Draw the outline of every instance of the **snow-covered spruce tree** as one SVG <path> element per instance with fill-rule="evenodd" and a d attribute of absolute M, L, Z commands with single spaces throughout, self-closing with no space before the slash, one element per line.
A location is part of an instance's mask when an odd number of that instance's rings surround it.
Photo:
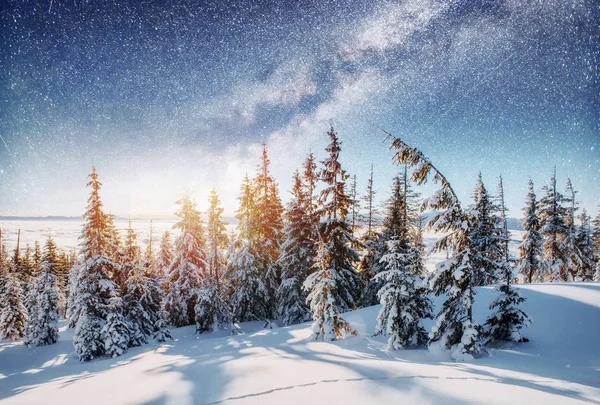
<path fill-rule="evenodd" d="M 361 240 L 366 252 L 362 257 L 358 266 L 359 273 L 362 283 L 362 292 L 358 304 L 359 308 L 374 305 L 378 302 L 377 297 L 377 291 L 381 286 L 372 279 L 375 274 L 379 271 L 379 261 L 385 249 L 385 246 L 380 234 L 374 230 L 376 223 L 375 216 L 378 212 L 375 207 L 374 200 L 376 192 L 373 186 L 373 165 L 371 165 L 371 172 L 367 184 L 366 192 L 362 199 L 363 199 L 367 213 L 361 216 L 361 222 L 367 228 Z M 357 248 L 359 246 L 354 243 L 353 247 Z"/>
<path fill-rule="evenodd" d="M 573 279 L 577 279 L 580 274 L 581 268 L 585 266 L 583 254 L 579 249 L 579 245 L 577 243 L 577 238 L 578 228 L 576 223 L 578 207 L 579 203 L 576 199 L 576 194 L 579 192 L 575 190 L 569 177 L 567 177 L 565 189 L 565 203 L 569 205 L 566 207 L 565 224 L 567 229 L 566 248 L 570 259 L 567 262 L 567 271 Z"/>
<path fill-rule="evenodd" d="M 142 266 L 146 269 L 146 273 L 154 279 L 158 279 L 159 275 L 156 269 L 156 256 L 154 248 L 153 227 L 153 220 L 150 221 L 149 238 L 148 243 L 145 250 L 143 255 Z"/>
<path fill-rule="evenodd" d="M 281 283 L 277 292 L 278 314 L 284 325 L 291 325 L 300 323 L 310 320 L 312 316 L 306 304 L 306 296 L 301 289 L 313 260 L 313 254 L 310 250 L 312 234 L 311 223 L 307 208 L 310 203 L 303 184 L 300 174 L 296 171 L 293 178 L 292 198 L 289 203 L 285 216 L 287 220 L 284 227 L 284 240 L 277 266 L 281 269 Z"/>
<path fill-rule="evenodd" d="M 350 228 L 353 234 L 355 233 L 358 225 L 359 220 L 360 208 L 360 200 L 358 199 L 357 188 L 357 178 L 356 174 L 352 177 L 352 181 L 350 187 L 349 195 L 351 199 L 350 216 L 351 216 L 350 221 Z"/>
<path fill-rule="evenodd" d="M 209 206 L 207 228 L 208 258 L 207 257 L 208 274 L 202 281 L 201 287 L 198 292 L 198 300 L 195 309 L 195 316 L 197 332 L 209 331 L 223 329 L 229 329 L 233 331 L 232 313 L 227 298 L 222 275 L 225 269 L 225 260 L 221 250 L 227 241 L 225 224 L 222 220 L 223 211 L 216 190 L 212 189 L 209 196 Z"/>
<path fill-rule="evenodd" d="M 510 254 L 509 246 L 511 234 L 508 230 L 506 211 L 507 211 L 505 203 L 503 180 L 501 175 L 499 178 L 497 201 L 497 208 L 499 213 L 496 230 L 497 238 L 497 243 L 499 244 L 498 255 L 497 259 L 499 266 L 498 268 L 500 272 L 497 279 L 504 280 L 508 277 L 509 282 L 514 278 L 513 273 L 513 266 L 515 262 L 514 258 Z"/>
<path fill-rule="evenodd" d="M 320 214 L 317 208 L 318 196 L 316 190 L 319 179 L 319 174 L 317 170 L 317 165 L 314 158 L 314 154 L 310 153 L 303 164 L 302 180 L 305 188 L 305 193 L 307 202 L 306 211 L 310 223 L 311 235 L 308 246 L 309 251 L 313 252 L 317 252 L 317 247 L 318 235 L 317 237 L 318 226 L 320 219 Z M 309 268 L 312 268 L 316 254 L 313 253 L 313 259 Z"/>
<path fill-rule="evenodd" d="M 227 256 L 226 277 L 228 281 L 228 285 L 231 308 L 234 320 L 238 322 L 251 321 L 266 321 L 270 318 L 269 309 L 269 292 L 264 282 L 264 271 L 261 267 L 261 262 L 254 241 L 240 238 L 231 243 L 226 255 Z"/>
<path fill-rule="evenodd" d="M 377 220 L 376 217 L 379 213 L 376 207 L 375 203 L 375 199 L 376 191 L 374 188 L 374 174 L 373 165 L 371 165 L 370 177 L 367 181 L 367 185 L 365 193 L 362 199 L 365 205 L 366 213 L 362 216 L 361 221 L 366 228 L 366 238 L 373 237 L 375 233 L 375 228 L 377 224 Z"/>
<path fill-rule="evenodd" d="M 302 287 L 308 292 L 307 302 L 313 314 L 312 339 L 326 341 L 331 341 L 345 337 L 347 335 L 354 335 L 355 331 L 351 327 L 341 316 L 342 311 L 339 304 L 344 301 L 338 296 L 338 289 L 339 277 L 336 273 L 335 268 L 332 264 L 333 257 L 328 245 L 325 241 L 320 241 L 314 272 L 308 276 Z"/>
<path fill-rule="evenodd" d="M 139 346 L 148 342 L 149 340 L 156 331 L 156 326 L 161 316 L 161 291 L 156 281 L 148 271 L 138 261 L 129 271 L 128 278 L 126 282 L 123 298 L 123 306 L 125 318 L 130 326 L 130 335 L 129 346 Z"/>
<path fill-rule="evenodd" d="M 109 315 L 113 318 L 119 315 L 112 312 L 116 310 L 113 301 L 120 300 L 117 286 L 109 276 L 114 273 L 117 266 L 113 259 L 113 251 L 114 247 L 111 242 L 110 216 L 104 213 L 99 191 L 101 186 L 94 166 L 87 186 L 92 189 L 84 217 L 85 221 L 80 238 L 80 262 L 77 268 L 77 280 L 74 284 L 73 299 L 70 314 L 75 324 L 74 345 L 78 356 L 81 361 L 87 361 L 107 354 L 106 339 L 109 333 L 114 341 L 115 334 L 122 332 L 127 336 L 127 332 L 116 327 L 114 321 L 108 326 Z"/>
<path fill-rule="evenodd" d="M 169 329 L 166 323 L 162 317 L 161 316 L 155 325 L 155 331 L 153 334 L 153 339 L 156 341 L 160 343 L 166 342 L 167 339 L 173 339 Z"/>
<path fill-rule="evenodd" d="M 247 175 L 241 186 L 241 192 L 238 198 L 240 205 L 235 218 L 239 220 L 237 237 L 230 245 L 226 254 L 227 260 L 226 275 L 233 318 L 238 322 L 262 320 L 267 321 L 273 315 L 271 309 L 272 297 L 267 281 L 269 268 L 264 267 L 270 260 L 268 252 L 262 249 L 262 244 L 258 242 L 259 237 L 258 212 L 255 199 L 254 188 Z"/>
<path fill-rule="evenodd" d="M 569 236 L 569 230 L 565 223 L 565 219 L 567 215 L 567 210 L 563 207 L 564 197 L 557 189 L 556 182 L 556 170 L 555 168 L 548 185 L 542 188 L 545 193 L 544 197 L 539 202 L 539 215 L 542 234 L 544 238 L 543 249 L 543 255 L 544 281 L 568 281 L 572 280 L 572 276 L 569 271 L 571 256 L 568 250 L 567 240 Z"/>
<path fill-rule="evenodd" d="M 106 213 L 106 231 L 108 242 L 107 252 L 108 256 L 112 258 L 113 262 L 117 264 L 122 261 L 123 251 L 123 245 L 119 231 L 116 226 L 114 222 L 115 218 L 115 214 Z M 125 280 L 120 273 L 118 267 L 115 267 L 111 276 L 113 280 L 118 282 L 119 277 L 121 277 L 123 283 Z"/>
<path fill-rule="evenodd" d="M 256 238 L 254 242 L 260 255 L 256 255 L 264 272 L 262 276 L 269 293 L 268 310 L 268 318 L 274 318 L 276 311 L 276 296 L 280 275 L 280 270 L 277 266 L 277 260 L 279 256 L 283 227 L 283 215 L 284 209 L 279 196 L 278 186 L 269 170 L 269 162 L 267 146 L 263 145 L 261 161 L 258 167 L 258 172 L 254 182 L 254 202 L 256 226 Z"/>
<path fill-rule="evenodd" d="M 519 307 L 525 300 L 518 291 L 510 286 L 509 277 L 507 276 L 504 282 L 498 287 L 499 295 L 491 303 L 489 308 L 492 312 L 485 322 L 485 335 L 487 339 L 486 344 L 496 341 L 528 342 L 528 339 L 522 337 L 520 331 L 524 327 L 531 325 L 531 320 L 527 314 Z"/>
<path fill-rule="evenodd" d="M 388 350 L 397 350 L 426 344 L 428 340 L 428 335 L 423 326 L 422 319 L 433 318 L 432 302 L 427 296 L 428 290 L 424 278 L 419 274 L 418 261 L 412 256 L 421 254 L 417 248 L 409 243 L 405 236 L 403 239 L 393 239 L 388 242 L 387 253 L 380 259 L 384 269 L 375 275 L 375 279 L 381 281 L 383 285 L 378 294 L 382 307 L 378 315 L 375 335 L 389 336 L 388 343 Z"/>
<path fill-rule="evenodd" d="M 42 258 L 43 256 L 41 246 L 39 242 L 40 241 L 35 241 L 33 250 L 32 255 L 33 274 L 31 275 L 35 278 L 37 278 L 39 274 L 43 271 L 42 264 Z"/>
<path fill-rule="evenodd" d="M 24 254 L 19 253 L 20 245 L 18 240 L 13 257 L 13 263 L 12 270 L 16 276 L 22 290 L 23 300 L 23 305 L 25 306 L 28 316 L 32 310 L 33 302 L 33 298 L 36 294 L 31 294 L 31 290 L 34 284 L 35 277 L 37 276 L 34 262 L 32 256 L 32 251 L 28 243 L 26 247 Z M 20 239 L 20 231 L 18 237 Z"/>
<path fill-rule="evenodd" d="M 19 340 L 23 337 L 27 320 L 27 311 L 23 303 L 23 292 L 21 288 L 20 283 L 15 274 L 7 272 L 3 276 L 3 287 L 1 292 L 0 301 L 3 305 L 0 305 L 0 340 L 11 340 L 15 341 Z"/>
<path fill-rule="evenodd" d="M 221 279 L 225 265 L 225 259 L 223 253 L 223 249 L 227 244 L 228 239 L 226 231 L 226 224 L 222 219 L 223 211 L 218 194 L 215 189 L 212 189 L 209 195 L 209 207 L 207 225 L 207 232 L 208 254 L 207 260 L 208 268 L 208 274 L 212 276 L 217 280 Z"/>
<path fill-rule="evenodd" d="M 34 288 L 37 293 L 36 301 L 33 307 L 32 315 L 28 320 L 26 328 L 26 334 L 23 340 L 26 345 L 31 346 L 35 346 L 50 345 L 56 343 L 58 339 L 58 304 L 59 296 L 56 284 L 56 276 L 48 271 L 43 271 L 38 277 Z"/>
<path fill-rule="evenodd" d="M 402 173 L 393 179 L 391 194 L 385 205 L 384 217 L 382 224 L 381 233 L 373 232 L 373 237 L 363 242 L 368 249 L 367 255 L 363 256 L 360 266 L 362 275 L 365 269 L 371 269 L 365 275 L 368 282 L 361 298 L 361 306 L 377 305 L 379 301 L 377 294 L 383 285 L 383 280 L 379 278 L 374 278 L 384 267 L 380 259 L 388 252 L 388 242 L 394 240 L 410 240 L 412 246 L 417 249 L 412 256 L 415 261 L 413 264 L 420 275 L 426 274 L 423 260 L 424 250 L 422 235 L 422 219 L 419 214 L 420 194 L 412 190 L 408 179 L 406 165 Z"/>
<path fill-rule="evenodd" d="M 386 203 L 385 214 L 383 221 L 383 228 L 381 234 L 374 232 L 372 227 L 370 233 L 368 230 L 369 221 L 367 221 L 367 232 L 362 241 L 368 252 L 361 259 L 359 266 L 360 273 L 365 285 L 359 304 L 360 307 L 366 307 L 378 304 L 379 300 L 377 295 L 383 284 L 383 280 L 374 278 L 384 267 L 380 260 L 386 252 L 386 244 L 385 242 L 396 238 L 398 229 L 402 229 L 401 233 L 407 230 L 407 221 L 404 208 L 405 196 L 400 176 L 395 176 L 393 182 L 391 195 Z M 367 196 L 373 194 L 372 187 L 372 175 L 367 186 Z M 367 206 L 372 205 L 372 201 L 373 195 L 367 201 Z"/>
<path fill-rule="evenodd" d="M 173 260 L 174 253 L 173 250 L 173 246 L 171 242 L 171 236 L 169 231 L 165 231 L 162 236 L 160 245 L 160 249 L 156 263 L 156 270 L 159 281 L 161 283 L 167 279 L 168 277 L 170 267 Z"/>
<path fill-rule="evenodd" d="M 446 298 L 429 335 L 429 348 L 434 351 L 436 346 L 448 349 L 455 360 L 468 360 L 481 356 L 484 351 L 481 344 L 481 326 L 473 322 L 472 309 L 475 294 L 473 282 L 474 270 L 472 259 L 473 254 L 468 233 L 470 226 L 470 216 L 465 213 L 453 189 L 448 181 L 418 149 L 412 148 L 399 138 L 385 132 L 391 141 L 391 148 L 397 150 L 393 158 L 399 163 L 416 168 L 410 180 L 420 185 L 427 181 L 430 173 L 433 173 L 433 180 L 441 185 L 440 189 L 423 202 L 424 208 L 440 211 L 428 222 L 428 227 L 434 231 L 447 233 L 435 244 L 434 249 L 438 251 L 450 249 L 452 254 L 449 258 L 438 264 L 430 279 L 432 290 L 437 295 L 446 294 Z"/>
<path fill-rule="evenodd" d="M 4 297 L 5 292 L 5 286 L 7 282 L 9 274 L 9 269 L 10 265 L 8 257 L 4 243 L 2 234 L 2 230 L 0 227 L 0 297 Z M 5 300 L 0 300 L 0 314 L 4 313 L 4 308 L 6 304 Z"/>
<path fill-rule="evenodd" d="M 131 226 L 131 222 L 129 222 L 123 253 L 123 262 L 121 266 L 123 274 L 127 274 L 127 278 L 122 288 L 123 302 L 123 314 L 130 328 L 128 346 L 138 346 L 147 343 L 155 331 L 156 324 L 161 316 L 161 306 L 162 292 L 155 278 L 151 268 L 147 266 L 146 258 L 142 258 L 141 249 L 137 243 L 137 234 Z"/>
<path fill-rule="evenodd" d="M 351 201 L 345 190 L 345 182 L 348 176 L 341 166 L 339 159 L 341 144 L 332 126 L 328 134 L 331 141 L 326 150 L 329 154 L 328 158 L 322 162 L 323 166 L 320 173 L 320 178 L 324 185 L 319 197 L 319 212 L 321 219 L 318 233 L 320 238 L 326 246 L 330 253 L 329 260 L 320 264 L 326 263 L 335 283 L 335 303 L 341 312 L 355 308 L 362 293 L 362 281 L 354 265 L 359 259 L 359 255 L 351 246 L 361 243 L 352 234 L 347 219 L 348 211 Z"/>
<path fill-rule="evenodd" d="M 500 295 L 492 301 L 489 308 L 492 312 L 485 322 L 485 335 L 487 339 L 487 343 L 491 343 L 495 341 L 512 341 L 514 342 L 529 341 L 525 338 L 521 338 L 520 329 L 525 326 L 529 326 L 531 322 L 530 318 L 519 307 L 525 300 L 516 289 L 511 287 L 511 281 L 513 277 L 508 248 L 509 234 L 507 229 L 506 214 L 502 177 L 500 177 L 498 193 L 499 207 L 501 222 L 500 231 L 498 235 L 502 244 L 501 255 L 499 258 L 499 277 L 501 284 L 496 288 Z"/>
<path fill-rule="evenodd" d="M 537 213 L 537 205 L 533 181 L 530 179 L 528 184 L 529 190 L 527 196 L 526 205 L 523 209 L 524 216 L 522 221 L 525 232 L 522 243 L 518 246 L 520 255 L 517 267 L 518 271 L 528 283 L 543 281 L 542 266 L 542 254 L 543 256 L 542 245 L 543 240 L 540 231 L 540 222 Z"/>
<path fill-rule="evenodd" d="M 102 340 L 104 344 L 104 350 L 106 354 L 111 357 L 116 357 L 125 353 L 132 342 L 131 332 L 132 334 L 131 325 L 127 322 L 123 313 L 123 302 L 120 296 L 114 296 L 109 301 L 109 309 L 106 321 L 102 328 L 101 332 Z"/>
<path fill-rule="evenodd" d="M 481 172 L 478 177 L 477 185 L 473 193 L 474 205 L 470 207 L 469 212 L 470 218 L 469 238 L 471 243 L 472 255 L 471 259 L 474 270 L 474 286 L 491 285 L 500 277 L 499 261 L 502 257 L 502 242 L 498 233 L 500 220 L 497 214 L 497 209 L 489 195 L 482 180 Z"/>
<path fill-rule="evenodd" d="M 58 339 L 58 306 L 60 293 L 58 286 L 58 280 L 56 275 L 57 269 L 56 245 L 50 236 L 48 237 L 41 263 L 43 269 L 37 278 L 33 291 L 35 295 L 31 316 L 29 318 L 26 328 L 26 334 L 23 340 L 26 345 L 31 346 L 37 346 L 48 345 L 56 343 Z"/>
<path fill-rule="evenodd" d="M 180 229 L 181 233 L 176 242 L 174 257 L 170 267 L 168 280 L 165 286 L 166 292 L 163 307 L 167 322 L 177 327 L 195 324 L 195 309 L 197 297 L 197 290 L 200 286 L 201 278 L 206 275 L 207 266 L 206 261 L 206 250 L 201 217 L 194 203 L 188 195 L 176 202 L 180 207 L 176 214 L 182 219 L 174 227 Z"/>
<path fill-rule="evenodd" d="M 114 280 L 117 284 L 124 295 L 126 288 L 126 284 L 129 276 L 129 272 L 135 267 L 142 265 L 142 252 L 137 240 L 137 233 L 132 227 L 131 219 L 129 220 L 125 236 L 124 244 L 122 246 L 122 250 L 119 256 L 119 265 L 117 273 L 114 278 Z"/>
<path fill-rule="evenodd" d="M 76 306 L 75 301 L 77 294 L 78 289 L 79 269 L 79 264 L 75 264 L 71 269 L 69 273 L 68 284 L 68 293 L 66 315 L 67 325 L 69 329 L 75 328 L 80 315 L 80 308 Z"/>
<path fill-rule="evenodd" d="M 594 244 L 592 238 L 590 225 L 591 219 L 584 208 L 578 218 L 580 223 L 577 227 L 575 243 L 580 256 L 581 265 L 580 266 L 577 273 L 576 279 L 582 281 L 591 281 L 594 279 L 596 263 L 596 256 L 594 250 Z"/>
<path fill-rule="evenodd" d="M 592 239 L 594 246 L 595 255 L 596 261 L 596 272 L 594 276 L 594 281 L 600 281 L 600 213 L 598 213 L 592 222 Z"/>
<path fill-rule="evenodd" d="M 75 265 L 77 259 L 75 249 L 72 254 L 58 248 L 57 253 L 57 269 L 56 274 L 59 293 L 59 316 L 67 318 L 67 314 L 69 302 L 69 296 L 70 292 L 69 283 L 69 275 L 71 270 Z"/>
<path fill-rule="evenodd" d="M 591 235 L 594 245 L 596 252 L 600 254 L 600 211 L 596 216 L 591 222 L 592 227 L 592 231 Z"/>

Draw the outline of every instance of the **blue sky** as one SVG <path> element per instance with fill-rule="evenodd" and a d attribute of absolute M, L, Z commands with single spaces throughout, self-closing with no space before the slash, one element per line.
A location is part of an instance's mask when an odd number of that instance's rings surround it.
<path fill-rule="evenodd" d="M 359 190 L 364 190 L 371 163 L 380 200 L 386 197 L 393 175 L 399 171 L 376 124 L 422 149 L 452 182 L 464 205 L 468 204 L 479 170 L 489 190 L 495 190 L 498 176 L 503 175 L 510 214 L 519 217 L 530 176 L 539 191 L 556 165 L 560 187 L 569 175 L 578 191 L 582 206 L 596 214 L 600 200 L 600 54 L 599 7 L 592 1 L 345 1 L 203 2 L 88 2 L 57 1 L 11 2 L 1 15 L 3 37 L 0 97 L 0 215 L 81 215 L 87 198 L 86 179 L 93 158 L 104 184 L 103 197 L 108 209 L 119 215 L 151 217 L 172 215 L 177 196 L 190 191 L 204 210 L 209 189 L 216 186 L 229 216 L 235 211 L 242 176 L 254 173 L 262 141 L 269 146 L 274 172 L 286 201 L 293 173 L 310 150 L 323 159 L 327 130 L 332 122 L 343 142 L 342 160 L 347 171 L 358 176 Z"/>

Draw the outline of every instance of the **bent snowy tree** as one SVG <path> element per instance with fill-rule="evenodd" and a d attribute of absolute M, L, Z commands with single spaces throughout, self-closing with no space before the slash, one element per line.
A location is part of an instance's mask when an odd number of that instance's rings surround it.
<path fill-rule="evenodd" d="M 450 250 L 451 254 L 449 258 L 438 264 L 430 279 L 431 288 L 436 295 L 446 294 L 447 298 L 437 316 L 436 321 L 429 335 L 429 349 L 440 346 L 450 351 L 452 357 L 456 360 L 466 360 L 481 356 L 485 351 L 481 344 L 481 326 L 473 322 L 472 309 L 475 294 L 474 289 L 474 269 L 472 261 L 473 252 L 469 235 L 470 217 L 463 209 L 450 183 L 446 178 L 421 151 L 408 145 L 401 139 L 380 128 L 391 143 L 390 149 L 396 150 L 394 160 L 400 164 L 405 164 L 414 170 L 410 180 L 418 185 L 426 183 L 432 174 L 433 182 L 440 185 L 440 189 L 423 202 L 422 209 L 430 209 L 438 212 L 429 220 L 428 229 L 446 234 L 433 246 L 436 251 Z"/>

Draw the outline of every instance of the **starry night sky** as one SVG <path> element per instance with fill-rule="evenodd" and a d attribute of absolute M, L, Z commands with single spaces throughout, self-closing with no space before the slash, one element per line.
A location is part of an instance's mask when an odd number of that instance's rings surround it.
<path fill-rule="evenodd" d="M 600 7 L 596 0 L 418 1 L 241 1 L 235 2 L 46 0 L 42 1 L 8 1 L 1 11 L 2 49 L 0 65 L 0 215 L 81 215 L 88 193 L 84 185 L 93 160 L 105 186 L 102 194 L 107 208 L 119 216 L 172 216 L 175 201 L 182 192 L 191 192 L 204 210 L 209 189 L 216 186 L 229 216 L 236 210 L 239 186 L 246 171 L 254 175 L 262 141 L 268 143 L 274 172 L 286 201 L 292 174 L 311 150 L 319 160 L 325 158 L 326 132 L 332 122 L 343 142 L 342 160 L 347 171 L 358 176 L 359 190 L 364 191 L 371 163 L 375 171 L 375 184 L 380 200 L 387 196 L 392 176 L 399 171 L 376 124 L 422 149 L 453 184 L 464 204 L 469 203 L 479 170 L 489 190 L 495 191 L 498 175 L 503 175 L 510 214 L 520 217 L 530 175 L 540 190 L 556 164 L 561 189 L 569 175 L 578 191 L 581 204 L 595 215 L 600 199 Z"/>

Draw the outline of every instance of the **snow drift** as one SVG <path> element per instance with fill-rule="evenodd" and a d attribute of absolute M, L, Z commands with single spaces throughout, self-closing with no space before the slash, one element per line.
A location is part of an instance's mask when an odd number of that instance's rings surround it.
<path fill-rule="evenodd" d="M 263 323 L 251 322 L 240 324 L 244 334 L 227 337 L 223 332 L 195 335 L 193 326 L 171 330 L 175 340 L 166 344 L 152 344 L 130 349 L 124 356 L 79 363 L 73 348 L 71 331 L 61 327 L 59 343 L 51 346 L 28 348 L 19 343 L 0 342 L 0 404 L 142 404 L 206 404 L 333 403 L 356 404 L 401 402 L 405 404 L 478 403 L 494 404 L 517 403 L 569 404 L 580 403 L 600 404 L 600 284 L 594 283 L 524 285 L 517 286 L 528 300 L 522 307 L 533 318 L 533 324 L 522 332 L 531 342 L 501 346 L 489 350 L 489 355 L 472 363 L 456 363 L 451 361 L 447 352 L 431 353 L 424 349 L 387 352 L 385 338 L 372 338 L 379 306 L 348 312 L 344 316 L 357 331 L 357 336 L 330 343 L 310 341 L 310 324 L 267 330 L 261 329 Z M 479 288 L 474 313 L 477 321 L 484 322 L 488 304 L 496 293 L 490 288 Z"/>

